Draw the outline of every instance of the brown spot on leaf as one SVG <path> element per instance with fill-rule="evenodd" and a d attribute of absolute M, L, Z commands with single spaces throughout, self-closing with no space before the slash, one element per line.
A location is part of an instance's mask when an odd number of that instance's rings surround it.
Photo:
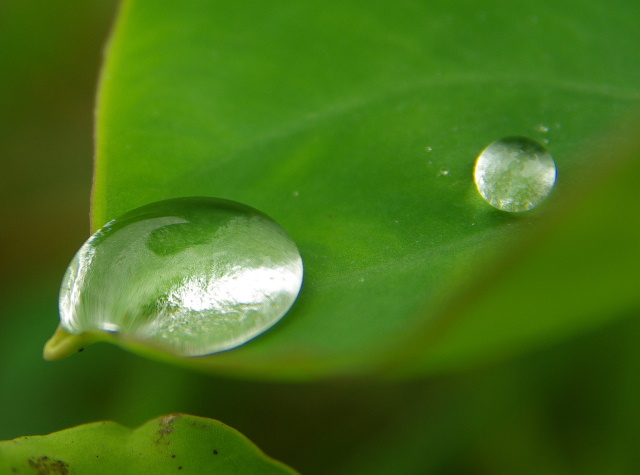
<path fill-rule="evenodd" d="M 172 414 L 162 417 L 160 420 L 160 427 L 157 432 L 157 438 L 155 442 L 157 444 L 168 444 L 166 437 L 172 433 L 174 429 L 173 426 L 173 422 L 182 417 L 180 414 Z"/>
<path fill-rule="evenodd" d="M 37 470 L 38 475 L 67 475 L 69 472 L 69 465 L 65 462 L 61 460 L 54 460 L 46 456 L 36 458 L 32 458 L 28 460 L 29 465 L 34 469 Z"/>

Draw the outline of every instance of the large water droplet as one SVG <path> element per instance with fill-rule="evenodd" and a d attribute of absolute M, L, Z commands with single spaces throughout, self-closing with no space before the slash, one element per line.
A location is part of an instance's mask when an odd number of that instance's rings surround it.
<path fill-rule="evenodd" d="M 552 157 L 540 144 L 528 138 L 522 137 L 507 137 L 494 142 L 485 148 L 478 157 L 475 165 L 474 178 L 478 190 L 485 200 L 493 206 L 501 210 L 511 212 L 521 212 L 533 209 L 541 203 L 550 193 L 555 183 L 556 177 L 556 167 Z"/>
<path fill-rule="evenodd" d="M 295 244 L 282 227 L 261 212 L 236 202 L 211 198 L 178 198 L 150 204 L 134 210 L 110 222 L 97 232 L 81 247 L 68 268 L 60 292 L 61 331 L 66 335 L 80 335 L 102 330 L 155 346 L 179 356 L 199 356 L 230 349 L 244 343 L 268 329 L 281 319 L 293 304 L 301 288 L 303 273 L 302 260 Z M 49 360 L 59 357 L 56 352 L 67 352 L 60 343 L 61 338 L 55 336 L 48 344 Z"/>

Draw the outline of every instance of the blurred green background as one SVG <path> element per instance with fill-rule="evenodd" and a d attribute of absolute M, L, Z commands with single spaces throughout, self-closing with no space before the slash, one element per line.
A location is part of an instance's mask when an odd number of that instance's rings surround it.
<path fill-rule="evenodd" d="M 572 474 L 636 473 L 640 464 L 640 385 L 636 382 L 640 369 L 640 322 L 636 315 L 623 316 L 609 326 L 507 361 L 495 361 L 463 372 L 401 383 L 337 380 L 308 384 L 264 383 L 224 379 L 203 375 L 139 358 L 110 345 L 95 345 L 80 355 L 54 363 L 42 360 L 42 347 L 57 325 L 57 297 L 59 282 L 70 259 L 89 233 L 89 201 L 92 159 L 93 103 L 102 51 L 115 10 L 115 1 L 75 1 L 59 2 L 4 0 L 0 5 L 0 197 L 3 218 L 0 251 L 0 441 L 24 435 L 43 434 L 95 420 L 112 419 L 132 427 L 158 415 L 177 411 L 215 418 L 238 429 L 270 455 L 307 474 L 339 473 Z"/>

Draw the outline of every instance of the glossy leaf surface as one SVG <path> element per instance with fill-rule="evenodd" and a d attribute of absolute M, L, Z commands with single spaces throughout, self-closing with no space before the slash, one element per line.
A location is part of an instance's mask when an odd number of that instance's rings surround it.
<path fill-rule="evenodd" d="M 528 5 L 492 1 L 466 5 L 443 2 L 400 1 L 258 2 L 221 3 L 127 0 L 123 5 L 108 53 L 99 96 L 96 175 L 93 206 L 94 228 L 139 205 L 172 197 L 201 195 L 236 200 L 265 212 L 285 227 L 298 245 L 305 262 L 305 285 L 295 308 L 278 326 L 243 348 L 209 358 L 188 361 L 188 365 L 265 377 L 304 378 L 337 373 L 377 371 L 380 367 L 402 372 L 411 366 L 434 370 L 510 351 L 515 351 L 599 324 L 638 304 L 636 283 L 613 295 L 604 290 L 621 265 L 640 261 L 637 252 L 622 252 L 623 246 L 613 246 L 609 271 L 599 275 L 601 254 L 590 252 L 556 272 L 552 252 L 563 253 L 574 236 L 607 235 L 600 209 L 589 208 L 586 184 L 600 177 L 603 161 L 616 158 L 584 153 L 639 100 L 640 62 L 636 54 L 638 3 L 628 1 L 609 6 L 562 1 Z M 530 137 L 544 144 L 558 165 L 558 186 L 548 203 L 523 217 L 500 212 L 487 205 L 474 188 L 472 173 L 476 155 L 493 140 L 513 135 Z M 514 289 L 535 289 L 549 281 L 548 275 L 559 275 L 558 289 L 587 274 L 591 285 L 563 295 L 563 304 L 546 320 L 545 294 L 530 292 L 524 301 Z M 554 225 L 555 208 L 570 200 L 583 210 L 583 224 Z M 621 204 L 605 192 L 597 203 L 627 213 L 637 208 L 636 195 Z M 492 302 L 478 308 L 469 291 L 490 291 Z M 544 272 L 527 268 L 526 261 L 537 262 L 536 252 L 546 253 Z M 449 331 L 453 314 L 464 341 Z M 145 353 L 144 344 L 123 341 L 124 345 Z M 625 231 L 637 232 L 637 224 L 627 221 Z M 506 259 L 516 274 L 506 278 Z M 522 248 L 535 235 L 535 245 Z M 595 306 L 583 305 L 591 297 Z"/>

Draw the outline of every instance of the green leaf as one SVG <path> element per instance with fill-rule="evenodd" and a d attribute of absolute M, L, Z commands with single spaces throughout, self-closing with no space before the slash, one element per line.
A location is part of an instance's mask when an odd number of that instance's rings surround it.
<path fill-rule="evenodd" d="M 217 421 L 189 415 L 173 414 L 154 419 L 133 430 L 112 422 L 98 422 L 84 425 L 45 436 L 31 436 L 0 442 L 0 473 L 79 474 L 95 475 L 122 474 L 217 474 L 295 474 L 293 470 L 268 457 L 247 439 L 235 430 Z"/>
<path fill-rule="evenodd" d="M 635 53 L 640 33 L 634 20 L 640 13 L 638 2 L 618 0 L 614 6 L 567 0 L 527 4 L 491 0 L 480 4 L 403 0 L 396 2 L 358 0 L 317 2 L 183 2 L 128 0 L 123 3 L 107 55 L 99 97 L 93 219 L 94 229 L 135 207 L 166 198 L 203 195 L 236 200 L 260 209 L 284 226 L 297 243 L 305 262 L 305 283 L 298 303 L 280 325 L 241 348 L 211 357 L 178 361 L 189 366 L 267 377 L 304 378 L 338 373 L 432 371 L 522 349 L 605 322 L 622 310 L 638 305 L 637 278 L 609 294 L 621 265 L 638 268 L 638 253 L 625 247 L 638 229 L 634 220 L 614 221 L 607 208 L 630 214 L 638 207 L 637 193 L 622 201 L 602 191 L 592 209 L 591 189 L 612 156 L 580 153 L 602 137 L 605 126 L 619 121 L 640 98 L 640 63 Z M 538 211 L 516 216 L 494 210 L 476 192 L 471 175 L 476 155 L 489 143 L 503 136 L 524 135 L 545 143 L 559 166 L 559 184 L 552 200 Z M 609 224 L 628 235 L 605 256 L 592 241 L 607 245 Z M 560 209 L 569 200 L 581 214 L 564 223 Z M 144 343 L 119 340 L 123 346 L 151 355 Z M 581 283 L 577 291 L 566 291 L 576 279 Z M 580 248 L 570 246 L 576 236 L 583 240 Z M 621 152 L 629 163 L 634 152 Z"/>
<path fill-rule="evenodd" d="M 439 330 L 413 337 L 414 346 L 423 346 L 426 340 L 433 343 L 427 351 L 428 356 L 416 364 L 423 371 L 463 365 L 470 359 L 482 355 L 508 354 L 518 349 L 567 336 L 576 331 L 594 328 L 615 318 L 624 317 L 638 310 L 640 303 L 640 282 L 635 276 L 640 260 L 640 223 L 634 218 L 640 205 L 640 190 L 636 184 L 640 173 L 640 136 L 636 125 L 622 128 L 582 155 L 592 162 L 607 156 L 589 175 L 575 178 L 564 195 L 565 203 L 555 202 L 543 220 L 493 263 L 494 267 L 458 291 L 443 307 Z"/>

